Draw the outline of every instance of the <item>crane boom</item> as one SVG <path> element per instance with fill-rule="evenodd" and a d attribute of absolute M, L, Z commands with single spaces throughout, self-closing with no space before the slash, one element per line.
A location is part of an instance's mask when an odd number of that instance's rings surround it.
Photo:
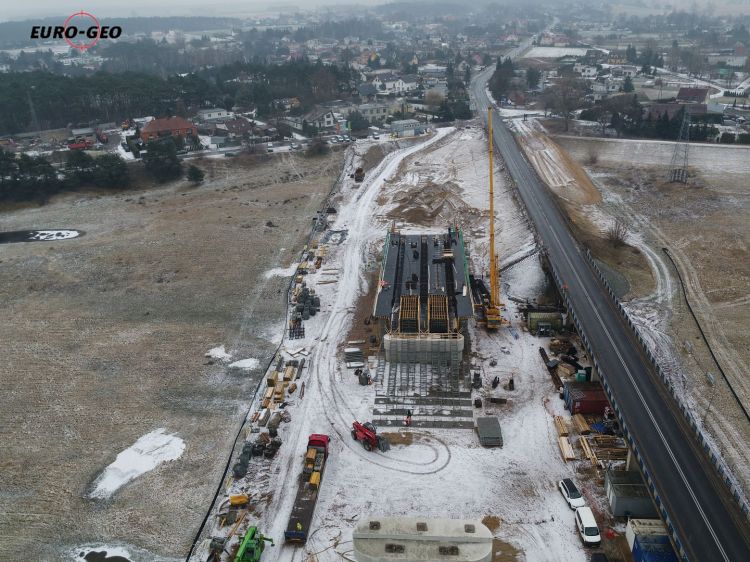
<path fill-rule="evenodd" d="M 497 263 L 497 257 L 495 244 L 494 187 L 493 143 L 492 122 L 492 108 L 488 107 L 489 163 L 489 221 L 490 239 L 489 250 L 490 254 L 489 258 L 490 266 L 490 297 L 489 302 L 485 308 L 486 327 L 489 329 L 498 329 L 502 323 L 502 318 L 500 312 L 500 300 L 499 277 Z"/>

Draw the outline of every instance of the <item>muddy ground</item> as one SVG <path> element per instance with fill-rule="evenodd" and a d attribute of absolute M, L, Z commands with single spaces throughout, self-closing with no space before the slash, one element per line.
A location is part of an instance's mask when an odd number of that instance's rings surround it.
<path fill-rule="evenodd" d="M 0 402 L 0 560 L 62 560 L 83 545 L 120 544 L 140 553 L 137 559 L 183 559 L 214 494 L 239 424 L 260 375 L 274 351 L 283 328 L 287 277 L 263 275 L 270 268 L 287 267 L 297 256 L 309 232 L 311 220 L 341 170 L 342 152 L 313 160 L 287 154 L 263 161 L 250 157 L 194 161 L 207 172 L 205 184 L 193 188 L 185 181 L 115 194 L 67 194 L 45 206 L 1 212 L 2 230 L 68 228 L 86 231 L 82 237 L 64 241 L 0 245 L 0 295 L 5 315 L 0 330 L 3 351 Z M 86 497 L 97 474 L 140 437 L 158 427 L 185 440 L 184 454 L 125 485 L 110 500 L 93 500 Z M 261 367 L 252 372 L 238 371 L 204 357 L 209 348 L 224 344 L 234 359 L 259 358 Z"/>
<path fill-rule="evenodd" d="M 746 490 L 750 492 L 750 456 L 745 447 L 734 445 L 750 441 L 750 425 L 711 356 L 686 303 L 687 297 L 729 382 L 748 411 L 750 407 L 750 379 L 747 374 L 750 361 L 750 335 L 746 328 L 750 315 L 750 189 L 747 184 L 747 174 L 750 167 L 750 148 L 695 144 L 690 147 L 690 182 L 686 185 L 666 182 L 666 172 L 675 144 L 650 141 L 641 142 L 562 137 L 555 139 L 588 170 L 603 195 L 600 211 L 625 219 L 632 239 L 647 251 L 658 284 L 652 297 L 631 302 L 646 332 L 662 351 L 657 352 L 681 389 L 693 403 L 696 417 L 703 419 Z M 661 248 L 667 248 L 686 284 L 683 290 L 673 264 Z M 587 207 L 585 211 L 597 215 L 598 209 Z M 716 383 L 712 386 L 706 373 L 711 373 Z"/>

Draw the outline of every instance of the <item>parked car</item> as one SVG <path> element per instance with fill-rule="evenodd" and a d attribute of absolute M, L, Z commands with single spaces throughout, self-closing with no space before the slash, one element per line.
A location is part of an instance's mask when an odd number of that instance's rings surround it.
<path fill-rule="evenodd" d="M 597 546 L 601 544 L 601 536 L 596 521 L 590 508 L 584 506 L 576 509 L 575 516 L 576 527 L 585 546 Z"/>
<path fill-rule="evenodd" d="M 565 500 L 571 509 L 576 509 L 585 506 L 585 501 L 581 493 L 571 479 L 567 478 L 559 481 L 559 488 Z"/>
<path fill-rule="evenodd" d="M 290 147 L 292 150 L 296 150 L 300 148 L 300 145 L 296 143 L 292 143 L 291 142 Z"/>

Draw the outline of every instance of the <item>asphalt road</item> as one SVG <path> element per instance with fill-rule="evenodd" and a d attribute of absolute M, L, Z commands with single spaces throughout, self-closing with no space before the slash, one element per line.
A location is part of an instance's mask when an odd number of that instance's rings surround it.
<path fill-rule="evenodd" d="M 493 119 L 494 140 L 519 191 L 522 199 L 562 283 L 567 286 L 567 294 L 600 367 L 606 378 L 625 423 L 649 473 L 686 557 L 691 562 L 750 561 L 750 524 L 730 497 L 727 489 L 706 457 L 673 400 L 644 355 L 642 350 L 573 238 L 565 220 L 550 193 L 523 156 L 512 135 L 500 119 Z M 486 117 L 486 109 L 490 103 L 484 89 L 493 69 L 489 67 L 472 81 L 472 93 L 478 110 Z"/>

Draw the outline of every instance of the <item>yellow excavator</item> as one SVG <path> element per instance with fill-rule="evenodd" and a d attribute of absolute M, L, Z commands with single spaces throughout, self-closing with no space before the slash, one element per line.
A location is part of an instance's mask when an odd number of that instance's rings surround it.
<path fill-rule="evenodd" d="M 489 223 L 490 241 L 489 245 L 490 259 L 490 292 L 488 301 L 484 305 L 485 325 L 488 330 L 495 330 L 501 327 L 503 323 L 503 319 L 501 313 L 499 278 L 499 271 L 495 243 L 494 188 L 493 178 L 494 174 L 493 157 L 492 108 L 488 107 L 488 114 L 489 159 Z"/>

